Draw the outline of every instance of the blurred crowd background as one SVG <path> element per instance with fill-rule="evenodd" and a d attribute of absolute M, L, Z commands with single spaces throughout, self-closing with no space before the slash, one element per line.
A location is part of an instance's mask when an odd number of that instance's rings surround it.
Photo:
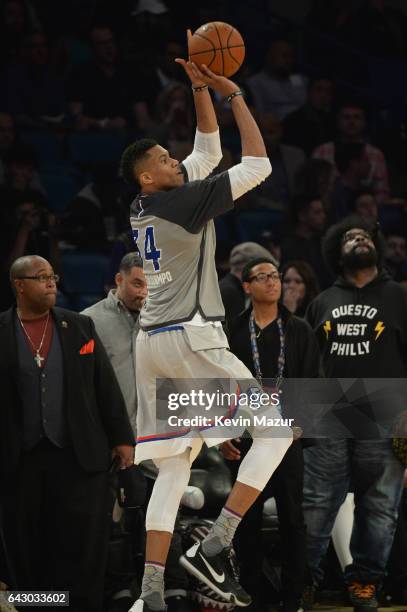
<path fill-rule="evenodd" d="M 13 302 L 7 277 L 10 265 L 18 256 L 36 253 L 49 259 L 62 278 L 58 303 L 78 311 L 100 300 L 111 286 L 122 256 L 132 249 L 128 210 L 135 193 L 118 176 L 118 162 L 126 144 L 141 136 L 152 136 L 169 149 L 173 157 L 182 160 L 192 149 L 195 129 L 193 99 L 182 70 L 173 60 L 187 55 L 185 28 L 195 29 L 207 21 L 220 20 L 234 24 L 246 41 L 246 61 L 236 77 L 261 126 L 274 171 L 265 183 L 239 200 L 234 211 L 217 219 L 217 262 L 220 279 L 229 271 L 231 249 L 241 242 L 254 241 L 266 247 L 282 264 L 294 260 L 309 264 L 315 285 L 325 289 L 332 281 L 320 254 L 321 237 L 331 224 L 352 212 L 378 220 L 386 237 L 386 267 L 397 281 L 407 282 L 407 175 L 405 163 L 407 151 L 407 12 L 403 3 L 381 0 L 310 0 L 299 3 L 267 0 L 218 0 L 186 4 L 178 0 L 73 0 L 64 3 L 51 0 L 1 0 L 0 9 L 0 191 L 1 311 Z M 229 104 L 215 98 L 224 153 L 220 171 L 240 161 L 240 142 Z"/>

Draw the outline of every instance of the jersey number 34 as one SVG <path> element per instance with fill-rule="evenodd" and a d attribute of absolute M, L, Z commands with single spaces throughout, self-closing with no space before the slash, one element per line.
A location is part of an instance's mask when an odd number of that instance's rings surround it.
<path fill-rule="evenodd" d="M 160 266 L 161 250 L 157 249 L 156 246 L 154 232 L 154 226 L 147 226 L 145 231 L 144 248 L 144 257 L 138 245 L 139 231 L 138 229 L 132 229 L 132 233 L 134 242 L 137 250 L 142 258 L 146 260 L 150 260 L 153 262 L 154 270 L 159 272 Z"/>

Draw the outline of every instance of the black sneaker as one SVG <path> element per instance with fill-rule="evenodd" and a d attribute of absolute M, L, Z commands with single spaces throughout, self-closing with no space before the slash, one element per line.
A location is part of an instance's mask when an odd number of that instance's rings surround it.
<path fill-rule="evenodd" d="M 376 595 L 376 587 L 372 584 L 364 584 L 356 581 L 348 584 L 348 589 L 350 601 L 354 608 L 354 612 L 378 612 L 378 603 Z"/>
<path fill-rule="evenodd" d="M 243 589 L 234 577 L 235 571 L 231 562 L 230 555 L 230 549 L 224 549 L 221 553 L 208 557 L 203 551 L 201 541 L 190 548 L 185 554 L 180 557 L 180 564 L 190 573 L 200 580 L 226 601 L 240 607 L 247 607 L 251 602 L 251 598 Z"/>

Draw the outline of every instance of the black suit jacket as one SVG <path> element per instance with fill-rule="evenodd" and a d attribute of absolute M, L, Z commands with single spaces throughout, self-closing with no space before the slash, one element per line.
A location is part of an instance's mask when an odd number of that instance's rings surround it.
<path fill-rule="evenodd" d="M 55 330 L 59 335 L 62 348 L 64 368 L 64 406 L 74 451 L 81 466 L 86 472 L 95 472 L 108 470 L 111 460 L 111 448 L 120 444 L 134 444 L 134 438 L 123 398 L 111 364 L 90 318 L 61 308 L 53 308 L 52 312 L 55 323 Z M 16 308 L 12 308 L 0 315 L 0 475 L 10 475 L 17 469 L 22 449 L 22 405 L 18 385 L 18 358 L 15 328 Z M 80 349 L 92 339 L 94 340 L 94 351 L 89 354 L 80 354 Z"/>

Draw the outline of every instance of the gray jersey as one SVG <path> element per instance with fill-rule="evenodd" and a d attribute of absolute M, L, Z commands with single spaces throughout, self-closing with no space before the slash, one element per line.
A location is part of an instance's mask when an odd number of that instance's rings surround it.
<path fill-rule="evenodd" d="M 233 208 L 233 203 L 229 176 L 226 172 L 209 179 L 187 182 L 183 186 L 167 191 L 138 196 L 132 205 L 130 218 L 134 239 L 143 261 L 143 265 L 148 287 L 148 297 L 140 316 L 141 329 L 148 330 L 192 319 L 195 314 L 199 313 L 207 320 L 224 320 L 224 309 L 219 290 L 218 280 L 215 264 L 216 239 L 213 218 Z"/>

